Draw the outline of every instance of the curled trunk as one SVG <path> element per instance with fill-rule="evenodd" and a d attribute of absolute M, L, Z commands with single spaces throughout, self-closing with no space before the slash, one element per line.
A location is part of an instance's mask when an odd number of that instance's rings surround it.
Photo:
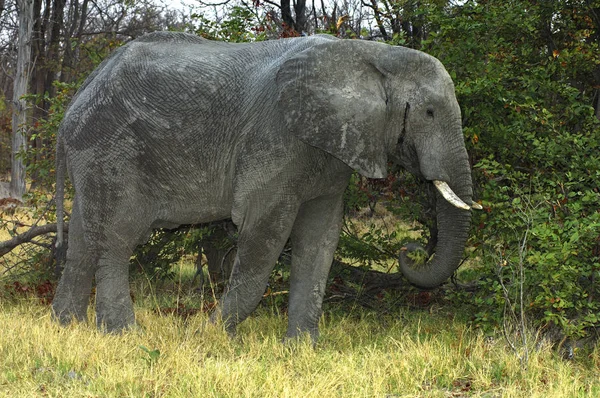
<path fill-rule="evenodd" d="M 446 200 L 439 191 L 436 191 L 437 235 L 436 239 L 437 243 L 433 254 L 425 264 L 417 264 L 409 258 L 408 254 L 417 250 L 424 250 L 419 245 L 413 244 L 406 245 L 406 250 L 402 252 L 399 257 L 400 269 L 404 276 L 415 286 L 423 288 L 433 288 L 439 286 L 451 277 L 461 262 L 470 227 L 471 211 L 460 208 Z M 461 181 L 453 186 L 453 191 L 464 203 L 472 204 L 472 188 L 470 172 L 467 166 L 456 181 Z"/>

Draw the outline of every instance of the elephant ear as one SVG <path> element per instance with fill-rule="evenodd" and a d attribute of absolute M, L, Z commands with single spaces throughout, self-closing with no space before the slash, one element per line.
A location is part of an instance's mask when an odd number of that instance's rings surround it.
<path fill-rule="evenodd" d="M 387 145 L 385 133 L 386 115 L 386 95 L 384 87 L 384 76 L 374 65 L 372 60 L 377 58 L 381 48 L 371 43 L 348 40 L 332 40 L 312 47 L 292 56 L 281 67 L 276 77 L 279 93 L 279 104 L 286 127 L 297 138 L 310 145 L 321 149 L 336 157 L 363 175 L 370 178 L 384 178 L 387 174 Z"/>

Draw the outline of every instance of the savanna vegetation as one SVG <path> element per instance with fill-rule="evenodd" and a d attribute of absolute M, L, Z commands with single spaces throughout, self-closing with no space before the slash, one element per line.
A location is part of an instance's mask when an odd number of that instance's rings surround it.
<path fill-rule="evenodd" d="M 257 1 L 230 0 L 213 6 L 199 1 L 191 6 L 172 7 L 146 0 L 57 0 L 0 0 L 0 175 L 13 183 L 0 185 L 12 198 L 1 199 L 0 266 L 0 394 L 11 396 L 186 396 L 191 395 L 240 396 L 324 396 L 600 396 L 598 337 L 600 318 L 600 0 L 421 0 Z M 485 209 L 475 214 L 464 262 L 451 283 L 432 292 L 420 292 L 406 285 L 397 272 L 396 258 L 404 241 L 419 240 L 429 247 L 436 231 L 428 188 L 409 174 L 391 167 L 388 178 L 381 181 L 354 177 L 346 195 L 346 221 L 330 279 L 319 346 L 314 351 L 308 344 L 289 347 L 279 343 L 285 323 L 287 269 L 284 251 L 258 313 L 241 326 L 238 336 L 230 341 L 218 327 L 206 325 L 207 316 L 219 294 L 235 244 L 235 231 L 221 225 L 198 226 L 174 231 L 159 231 L 132 257 L 132 291 L 141 328 L 121 336 L 100 336 L 90 324 L 60 329 L 49 320 L 49 306 L 56 280 L 53 247 L 54 137 L 68 101 L 91 70 L 115 48 L 154 29 L 188 31 L 211 39 L 241 42 L 323 33 L 349 39 L 378 40 L 419 49 L 438 57 L 452 75 L 463 114 L 463 128 L 473 170 L 476 198 Z M 196 265 L 209 262 L 209 273 L 196 275 Z"/>
<path fill-rule="evenodd" d="M 105 335 L 97 331 L 90 313 L 90 322 L 77 324 L 64 328 L 51 321 L 47 305 L 33 299 L 23 297 L 0 304 L 0 356 L 0 396 L 17 397 L 333 397 L 592 397 L 600 395 L 597 373 L 600 365 L 600 351 L 596 349 L 569 361 L 563 359 L 547 340 L 533 343 L 526 364 L 508 348 L 500 335 L 487 336 L 468 324 L 468 316 L 455 314 L 459 307 L 431 303 L 422 309 L 408 308 L 402 295 L 389 294 L 382 300 L 393 310 L 367 309 L 358 302 L 327 299 L 320 327 L 321 336 L 316 349 L 308 339 L 293 345 L 283 345 L 281 339 L 286 327 L 278 300 L 281 296 L 270 296 L 264 300 L 257 312 L 239 326 L 237 337 L 231 338 L 219 327 L 209 323 L 207 313 L 190 311 L 202 298 L 190 282 L 195 268 L 180 262 L 175 266 L 181 278 L 158 285 L 138 278 L 131 288 L 136 300 L 137 329 L 121 335 Z M 187 314 L 174 312 L 176 308 L 188 308 Z"/>

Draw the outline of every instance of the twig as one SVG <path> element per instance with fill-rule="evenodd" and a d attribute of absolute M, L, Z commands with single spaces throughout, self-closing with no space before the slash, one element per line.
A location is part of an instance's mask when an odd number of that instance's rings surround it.
<path fill-rule="evenodd" d="M 35 240 L 32 240 L 28 242 L 30 243 L 30 244 L 50 250 L 52 247 L 52 245 L 47 243 L 40 242 Z"/>
<path fill-rule="evenodd" d="M 200 0 L 195 0 L 203 6 L 207 7 L 220 6 L 226 5 L 232 0 L 226 0 L 222 2 L 218 3 L 205 3 L 204 1 Z"/>
<path fill-rule="evenodd" d="M 533 222 L 532 218 L 526 210 L 521 210 L 520 216 L 524 219 L 526 226 L 525 232 L 524 232 L 518 248 L 518 289 L 519 287 L 518 298 L 519 314 L 516 313 L 513 307 L 508 289 L 503 281 L 502 270 L 508 265 L 508 261 L 500 253 L 500 264 L 498 277 L 505 301 L 503 319 L 503 334 L 507 343 L 517 356 L 523 368 L 527 369 L 528 359 L 528 348 L 527 331 L 524 302 L 524 282 L 525 277 L 524 272 L 524 264 L 526 256 L 529 231 Z M 520 339 L 521 351 L 513 339 L 509 336 L 510 320 L 518 324 L 516 333 L 518 339 Z M 527 208 L 534 207 L 528 201 Z"/>
<path fill-rule="evenodd" d="M 268 0 L 263 0 L 265 4 L 266 3 L 269 4 L 273 6 L 275 6 L 275 7 L 280 9 L 281 8 L 280 4 L 278 4 L 272 1 Z"/>

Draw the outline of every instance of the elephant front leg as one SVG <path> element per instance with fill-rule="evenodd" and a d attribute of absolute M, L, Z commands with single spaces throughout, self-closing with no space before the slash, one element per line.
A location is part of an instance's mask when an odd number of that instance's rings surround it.
<path fill-rule="evenodd" d="M 290 283 L 290 291 L 288 315 L 289 315 L 287 338 L 296 338 L 304 333 L 309 333 L 314 343 L 319 335 L 318 324 L 321 314 L 322 303 L 328 276 L 338 242 L 342 222 L 343 206 L 342 195 L 333 197 L 319 198 L 303 204 L 298 215 L 291 234 L 292 246 L 292 263 Z"/>
<path fill-rule="evenodd" d="M 269 278 L 279 256 L 290 234 L 297 211 L 297 205 L 279 205 L 276 209 L 266 208 L 259 213 L 257 206 L 245 217 L 242 227 L 239 232 L 237 254 L 227 289 L 221 300 L 217 311 L 212 317 L 213 322 L 220 317 L 226 329 L 230 334 L 234 334 L 237 325 L 245 319 L 258 305 L 265 291 Z"/>

